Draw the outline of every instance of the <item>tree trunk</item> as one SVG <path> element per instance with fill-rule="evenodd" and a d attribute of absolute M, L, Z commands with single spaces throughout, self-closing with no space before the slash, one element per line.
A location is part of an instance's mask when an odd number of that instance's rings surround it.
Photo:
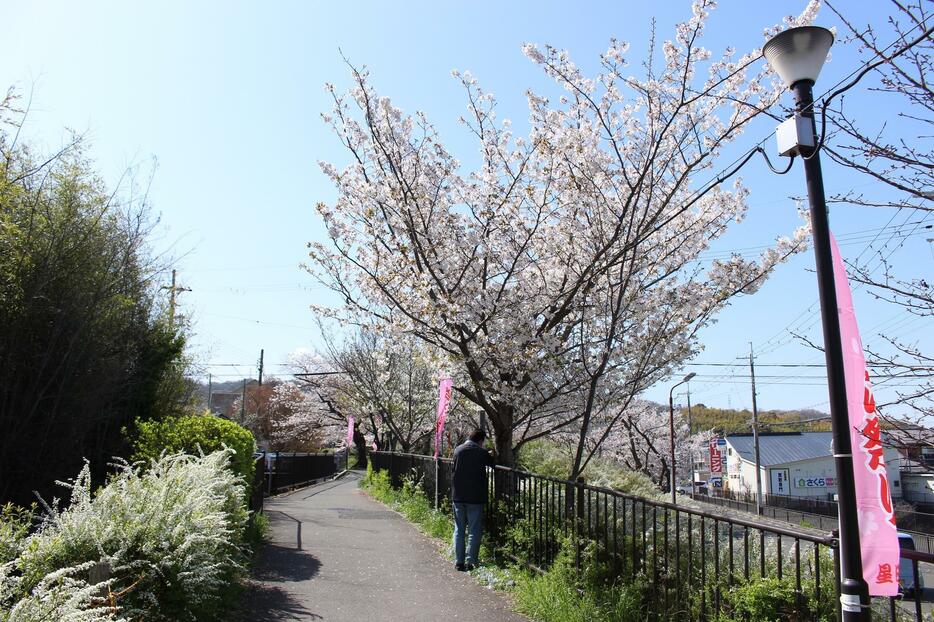
<path fill-rule="evenodd" d="M 497 463 L 509 467 L 515 467 L 517 456 L 513 448 L 512 429 L 514 410 L 511 405 L 507 405 L 499 404 L 496 411 L 490 413 L 490 421 L 495 437 L 495 446 Z"/>

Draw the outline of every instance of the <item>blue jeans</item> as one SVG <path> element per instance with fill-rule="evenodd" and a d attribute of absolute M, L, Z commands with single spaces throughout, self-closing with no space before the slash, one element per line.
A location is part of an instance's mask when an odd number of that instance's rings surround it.
<path fill-rule="evenodd" d="M 457 564 L 469 563 L 478 565 L 478 556 L 482 534 L 485 504 L 469 503 L 454 503 L 454 538 L 455 560 Z"/>

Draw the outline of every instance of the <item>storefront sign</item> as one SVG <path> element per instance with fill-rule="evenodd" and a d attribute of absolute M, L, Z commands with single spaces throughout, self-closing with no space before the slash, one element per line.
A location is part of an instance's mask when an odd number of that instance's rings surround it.
<path fill-rule="evenodd" d="M 796 488 L 817 488 L 832 487 L 836 485 L 834 477 L 805 477 L 795 476 L 794 483 Z"/>
<path fill-rule="evenodd" d="M 785 495 L 790 494 L 790 490 L 789 469 L 770 469 L 770 485 L 769 490 L 770 494 Z"/>
<path fill-rule="evenodd" d="M 719 474 L 723 472 L 722 463 L 722 455 L 719 448 L 718 438 L 715 438 L 710 441 L 709 447 L 710 461 L 710 472 Z"/>

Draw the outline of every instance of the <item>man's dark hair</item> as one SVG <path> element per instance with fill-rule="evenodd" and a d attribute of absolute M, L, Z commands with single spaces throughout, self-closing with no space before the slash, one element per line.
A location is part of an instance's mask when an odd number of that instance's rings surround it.
<path fill-rule="evenodd" d="M 474 428 L 468 439 L 476 443 L 482 443 L 486 438 L 486 432 L 481 428 Z"/>

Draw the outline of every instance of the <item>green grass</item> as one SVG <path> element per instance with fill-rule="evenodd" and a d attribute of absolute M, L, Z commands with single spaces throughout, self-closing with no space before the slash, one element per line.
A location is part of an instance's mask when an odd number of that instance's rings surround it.
<path fill-rule="evenodd" d="M 515 585 L 511 591 L 518 611 L 541 622 L 592 622 L 596 620 L 611 622 L 634 622 L 646 619 L 643 611 L 644 587 L 640 582 L 625 584 L 619 582 L 617 577 L 602 557 L 595 544 L 591 542 L 581 552 L 581 572 L 576 569 L 574 540 L 568 539 L 563 543 L 561 551 L 553 564 L 543 574 L 517 570 Z"/>
<path fill-rule="evenodd" d="M 439 510 L 433 509 L 433 504 L 429 502 L 420 486 L 411 480 L 406 480 L 400 489 L 391 488 L 388 471 L 373 471 L 371 462 L 367 468 L 367 473 L 362 482 L 363 487 L 375 498 L 402 514 L 406 519 L 415 524 L 426 534 L 434 538 L 451 542 L 453 538 L 453 521 L 450 508 L 446 499 Z"/>
<path fill-rule="evenodd" d="M 269 534 L 269 522 L 267 516 L 261 512 L 255 512 L 251 517 L 246 527 L 244 534 L 244 541 L 250 548 L 254 550 L 259 546 L 267 542 Z"/>

